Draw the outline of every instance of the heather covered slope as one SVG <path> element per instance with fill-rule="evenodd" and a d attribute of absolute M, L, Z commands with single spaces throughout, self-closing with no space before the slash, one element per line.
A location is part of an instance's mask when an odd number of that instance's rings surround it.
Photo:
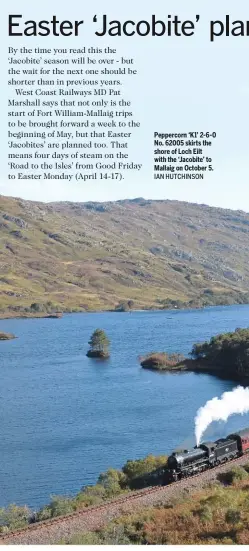
<path fill-rule="evenodd" d="M 1 196 L 0 201 L 0 315 L 21 315 L 29 311 L 31 303 L 36 303 L 34 310 L 91 310 L 123 308 L 150 308 L 200 306 L 207 304 L 224 304 L 249 301 L 249 215 L 241 211 L 231 211 L 175 201 L 146 201 L 142 199 L 103 203 L 59 203 L 47 204 L 27 201 Z"/>

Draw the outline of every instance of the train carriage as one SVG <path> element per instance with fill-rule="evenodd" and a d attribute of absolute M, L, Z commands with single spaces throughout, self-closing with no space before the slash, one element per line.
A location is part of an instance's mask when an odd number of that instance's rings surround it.
<path fill-rule="evenodd" d="M 236 440 L 239 452 L 241 455 L 249 452 L 249 428 L 247 428 L 230 435 L 229 436 L 228 438 L 235 440 Z"/>

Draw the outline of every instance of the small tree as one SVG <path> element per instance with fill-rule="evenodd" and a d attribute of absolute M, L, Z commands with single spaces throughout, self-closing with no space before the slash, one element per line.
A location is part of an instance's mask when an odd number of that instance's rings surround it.
<path fill-rule="evenodd" d="M 109 353 L 109 348 L 110 342 L 106 334 L 103 330 L 99 329 L 96 329 L 93 333 L 88 343 L 90 346 L 90 348 L 87 353 L 87 356 L 91 357 L 104 358 L 108 358 L 110 354 Z"/>
<path fill-rule="evenodd" d="M 44 310 L 44 305 L 39 303 L 32 303 L 30 307 L 31 310 L 35 312 L 43 312 Z"/>
<path fill-rule="evenodd" d="M 14 504 L 10 504 L 7 508 L 0 508 L 0 526 L 5 527 L 10 530 L 17 530 L 23 528 L 28 525 L 32 512 L 27 506 L 18 506 Z"/>

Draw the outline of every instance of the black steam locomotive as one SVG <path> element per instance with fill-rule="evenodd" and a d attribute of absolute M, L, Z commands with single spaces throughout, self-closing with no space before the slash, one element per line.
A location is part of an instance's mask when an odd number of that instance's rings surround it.
<path fill-rule="evenodd" d="M 181 452 L 175 452 L 168 457 L 167 465 L 143 476 L 138 477 L 132 481 L 132 487 L 135 489 L 162 484 L 160 485 L 168 484 L 202 472 L 208 469 L 219 465 L 241 456 L 249 452 L 249 428 L 237 432 L 214 442 L 206 442 L 197 447 Z"/>
<path fill-rule="evenodd" d="M 181 479 L 201 472 L 205 470 L 219 465 L 235 458 L 241 456 L 249 451 L 249 429 L 244 429 L 228 436 L 227 438 L 223 438 L 213 442 L 206 442 L 190 450 L 185 450 L 181 453 L 174 452 L 170 457 L 169 455 L 167 467 L 165 471 L 166 479 L 168 475 L 168 481 L 176 481 Z"/>

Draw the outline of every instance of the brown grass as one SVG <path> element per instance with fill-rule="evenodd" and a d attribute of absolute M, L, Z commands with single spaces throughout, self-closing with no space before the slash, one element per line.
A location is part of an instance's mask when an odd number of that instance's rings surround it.
<path fill-rule="evenodd" d="M 183 355 L 176 353 L 172 353 L 170 354 L 163 352 L 164 353 L 154 352 L 144 356 L 139 357 L 140 364 L 143 368 L 148 369 L 164 371 L 169 370 L 176 368 L 184 367 L 185 358 Z"/>

